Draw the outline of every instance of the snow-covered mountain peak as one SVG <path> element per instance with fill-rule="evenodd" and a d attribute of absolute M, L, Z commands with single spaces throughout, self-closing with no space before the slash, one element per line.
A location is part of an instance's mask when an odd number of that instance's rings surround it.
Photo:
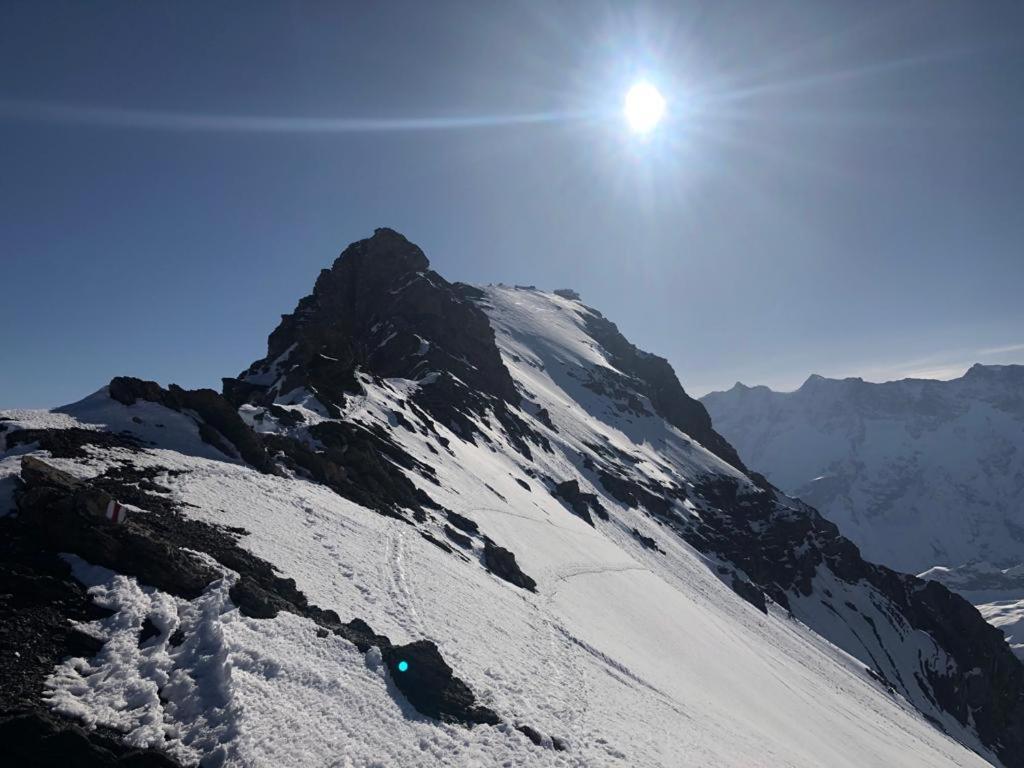
<path fill-rule="evenodd" d="M 41 732 L 66 741 L 70 718 L 90 728 L 71 737 L 84 753 L 146 747 L 146 760 L 238 765 L 366 765 L 734 766 L 1024 765 L 1024 667 L 970 605 L 940 585 L 869 564 L 833 525 L 747 468 L 662 358 L 635 348 L 609 320 L 568 292 L 448 283 L 400 234 L 382 230 L 349 247 L 270 336 L 267 356 L 225 384 L 223 394 L 117 377 L 102 391 L 65 411 L 0 413 L 0 491 L 18 511 L 2 519 L 0 574 L 19 596 L 17 634 L 34 652 L 18 664 L 0 654 L 0 712 L 22 714 L 0 722 L 0 736 L 14 755 Z"/>

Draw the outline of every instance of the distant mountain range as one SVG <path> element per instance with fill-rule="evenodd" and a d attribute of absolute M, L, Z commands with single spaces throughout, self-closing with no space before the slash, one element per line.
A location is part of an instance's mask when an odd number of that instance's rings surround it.
<path fill-rule="evenodd" d="M 949 381 L 911 379 L 873 384 L 857 378 L 837 380 L 813 375 L 795 392 L 775 392 L 763 386 L 749 387 L 739 383 L 728 391 L 710 393 L 702 399 L 718 429 L 737 449 L 743 460 L 761 471 L 780 488 L 817 508 L 859 546 L 866 559 L 938 580 L 968 597 L 992 623 L 1004 630 L 1018 654 L 1024 654 L 1024 579 L 1018 574 L 1024 559 L 1024 365 L 976 365 L 961 378 Z"/>
<path fill-rule="evenodd" d="M 839 380 L 813 375 L 795 392 L 775 392 L 763 386 L 749 387 L 738 383 L 728 391 L 711 393 L 702 398 L 717 429 L 736 447 L 742 459 L 784 490 L 817 508 L 859 546 L 866 558 L 915 574 L 934 566 L 956 566 L 981 559 L 1005 568 L 1024 562 L 1024 365 L 974 366 L 963 377 L 950 381 L 908 379 L 884 383 L 869 383 L 855 377 Z"/>

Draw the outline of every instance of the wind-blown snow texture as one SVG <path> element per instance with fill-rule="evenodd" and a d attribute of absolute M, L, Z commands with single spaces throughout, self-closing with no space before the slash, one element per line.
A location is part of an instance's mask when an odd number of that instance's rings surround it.
<path fill-rule="evenodd" d="M 0 505 L 18 504 L 18 514 L 1 521 L 26 541 L 60 541 L 61 563 L 111 615 L 81 624 L 100 649 L 48 662 L 39 688 L 47 711 L 186 763 L 238 765 L 866 766 L 1021 765 L 1022 667 L 974 609 L 941 587 L 870 566 L 815 513 L 750 475 L 662 362 L 631 347 L 607 321 L 572 298 L 532 290 L 452 285 L 430 270 L 421 252 L 395 233 L 383 230 L 349 249 L 271 338 L 268 357 L 225 385 L 226 401 L 123 379 L 61 412 L 2 412 Z M 392 647 L 431 640 L 480 710 L 473 723 L 428 716 L 403 682 Z M 127 542 L 149 547 L 158 530 L 195 552 L 170 548 L 166 570 L 131 558 Z M 129 522 L 119 527 L 83 515 L 106 492 L 129 504 Z M 47 503 L 57 504 L 67 524 L 100 526 L 97 535 L 64 536 L 47 528 Z M 206 577 L 202 589 L 182 588 L 190 564 Z M 41 457 L 54 471 L 21 459 Z"/>

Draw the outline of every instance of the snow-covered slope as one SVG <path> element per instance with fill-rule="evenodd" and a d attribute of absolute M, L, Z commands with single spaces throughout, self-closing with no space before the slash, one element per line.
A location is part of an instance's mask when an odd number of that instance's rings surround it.
<path fill-rule="evenodd" d="M 709 394 L 703 398 L 718 430 L 737 448 L 742 458 L 783 489 L 817 508 L 859 546 L 867 559 L 915 573 L 937 565 L 950 567 L 981 559 L 1006 568 L 1024 562 L 1024 366 L 974 366 L 961 378 L 952 381 L 906 380 L 875 384 L 856 379 L 832 380 L 813 375 L 795 392 L 784 393 L 738 384 L 729 391 Z"/>
<path fill-rule="evenodd" d="M 55 412 L 0 412 L 0 511 L 14 505 L 18 512 L 1 519 L 3 616 L 18 619 L 0 638 L 0 736 L 14 754 L 109 755 L 111 761 L 216 765 L 923 766 L 1024 765 L 1024 669 L 974 609 L 941 586 L 868 565 L 814 510 L 782 495 L 746 469 L 662 360 L 629 346 L 612 324 L 574 299 L 532 290 L 452 285 L 431 270 L 421 252 L 394 232 L 381 231 L 347 250 L 271 337 L 267 357 L 224 385 L 225 396 L 120 378 L 80 403 Z M 97 516 L 114 499 L 128 506 L 127 522 L 117 525 Z"/>
<path fill-rule="evenodd" d="M 246 618 L 229 601 L 230 571 L 193 600 L 185 600 L 69 556 L 75 572 L 102 605 L 119 612 L 91 626 L 107 643 L 94 659 L 72 658 L 56 666 L 46 681 L 46 700 L 59 714 L 118 730 L 134 746 L 158 747 L 186 764 L 217 751 L 232 764 L 287 765 L 766 765 L 983 765 L 864 674 L 862 666 L 787 619 L 764 616 L 729 590 L 680 542 L 658 537 L 667 555 L 649 555 L 623 535 L 618 542 L 591 529 L 548 495 L 522 489 L 508 474 L 519 469 L 489 452 L 461 447 L 441 476 L 457 475 L 460 484 L 445 499 L 518 553 L 539 586 L 532 596 L 438 549 L 401 522 L 374 513 L 306 480 L 265 476 L 239 464 L 159 449 L 59 462 L 81 476 L 107 469 L 115 459 L 158 469 L 156 479 L 199 520 L 247 528 L 244 546 L 273 563 L 319 605 L 334 607 L 345 619 L 358 615 L 399 643 L 430 636 L 483 700 L 511 722 L 522 722 L 568 743 L 564 753 L 533 744 L 516 731 L 482 725 L 471 730 L 417 716 L 393 691 L 383 666 L 340 637 L 318 638 L 316 623 L 284 612 L 272 619 Z M 148 616 L 161 634 L 139 646 L 139 631 Z M 179 630 L 187 640 L 176 647 L 169 638 Z M 488 484 L 514 501 L 503 504 Z M 125 421 L 115 415 L 103 425 Z"/>

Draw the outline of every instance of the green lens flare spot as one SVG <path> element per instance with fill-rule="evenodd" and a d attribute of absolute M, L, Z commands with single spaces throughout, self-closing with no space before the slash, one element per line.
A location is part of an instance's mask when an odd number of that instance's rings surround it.
<path fill-rule="evenodd" d="M 399 672 L 404 672 L 408 670 L 409 666 L 408 661 L 403 660 L 398 663 L 397 668 Z"/>

